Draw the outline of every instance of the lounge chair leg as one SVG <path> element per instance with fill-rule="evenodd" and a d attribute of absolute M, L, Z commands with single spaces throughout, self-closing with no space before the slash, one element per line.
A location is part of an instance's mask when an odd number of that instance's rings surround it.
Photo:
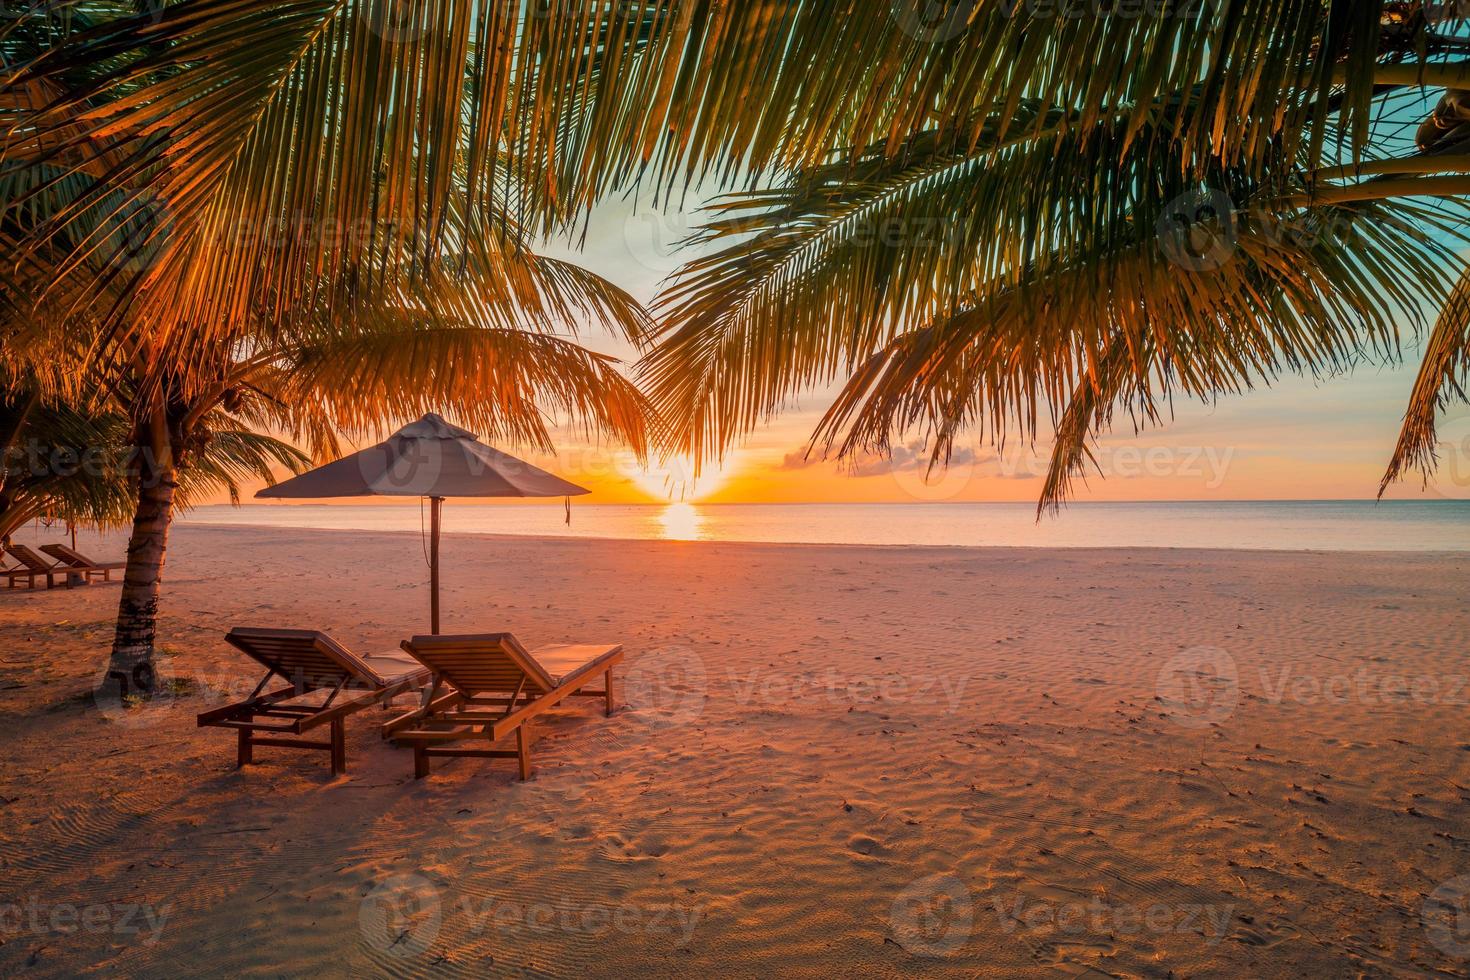
<path fill-rule="evenodd" d="M 345 720 L 338 718 L 331 723 L 331 767 L 333 776 L 344 774 L 346 770 L 345 743 Z"/>
<path fill-rule="evenodd" d="M 517 746 L 520 780 L 525 781 L 530 778 L 531 772 L 529 749 L 529 738 L 526 723 L 516 729 L 517 737 Z"/>
<path fill-rule="evenodd" d="M 237 769 L 253 763 L 253 751 L 252 732 L 246 729 L 239 729 L 238 732 Z"/>
<path fill-rule="evenodd" d="M 414 774 L 416 779 L 421 779 L 429 776 L 429 763 L 428 758 L 425 754 L 421 745 L 414 745 Z"/>
<path fill-rule="evenodd" d="M 614 711 L 614 687 L 613 670 L 610 668 L 605 674 L 604 682 L 605 690 L 605 716 L 611 716 Z"/>

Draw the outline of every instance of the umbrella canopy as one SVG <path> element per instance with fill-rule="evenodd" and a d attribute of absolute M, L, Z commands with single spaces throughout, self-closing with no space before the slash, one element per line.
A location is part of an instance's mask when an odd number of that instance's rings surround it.
<path fill-rule="evenodd" d="M 399 430 L 386 441 L 259 492 L 259 498 L 320 498 L 365 496 L 448 497 L 562 497 L 584 495 L 590 491 L 478 441 L 473 433 L 458 427 L 431 413 Z"/>
<path fill-rule="evenodd" d="M 431 499 L 431 622 L 433 634 L 439 633 L 439 548 L 442 500 L 447 497 L 567 497 L 588 494 L 588 490 L 478 441 L 474 434 L 431 413 L 397 431 L 388 440 L 256 493 L 257 498 L 319 498 L 378 496 L 425 497 Z"/>

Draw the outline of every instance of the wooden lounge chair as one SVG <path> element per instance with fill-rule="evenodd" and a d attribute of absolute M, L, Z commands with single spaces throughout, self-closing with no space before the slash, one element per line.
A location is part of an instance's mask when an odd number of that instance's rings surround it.
<path fill-rule="evenodd" d="M 48 589 L 54 586 L 58 578 L 69 587 L 75 584 L 85 584 L 87 580 L 79 571 L 60 564 L 48 562 L 27 546 L 13 544 L 5 547 L 5 551 L 19 562 L 17 566 L 1 573 L 7 578 L 7 588 L 13 588 L 18 580 L 26 580 L 28 588 L 34 588 L 38 578 L 44 580 Z"/>
<path fill-rule="evenodd" d="M 429 670 L 398 652 L 358 657 L 321 631 L 235 628 L 225 639 L 268 670 L 248 699 L 200 714 L 197 726 L 235 729 L 238 734 L 237 766 L 242 767 L 253 762 L 253 747 L 258 745 L 330 751 L 332 774 L 345 772 L 345 718 L 376 703 L 386 703 L 396 695 L 422 687 L 429 679 Z M 324 725 L 330 725 L 330 741 L 318 741 L 292 738 Z M 272 676 L 281 678 L 287 685 L 264 694 Z M 326 692 L 325 698 L 307 696 Z"/>
<path fill-rule="evenodd" d="M 110 580 L 111 570 L 121 570 L 126 568 L 126 562 L 98 563 L 91 560 L 66 544 L 57 544 L 41 545 L 41 551 L 57 561 L 56 568 L 69 567 L 84 575 L 88 583 L 99 574 L 105 582 Z"/>
<path fill-rule="evenodd" d="M 415 778 L 428 776 L 430 757 L 451 756 L 518 758 L 520 779 L 531 777 L 529 722 L 570 696 L 602 697 L 609 716 L 614 708 L 613 668 L 624 660 L 621 645 L 595 646 L 578 645 L 546 646 L 530 653 L 509 633 L 460 636 L 417 636 L 402 644 L 403 649 L 432 671 L 433 682 L 421 706 L 384 724 L 382 735 L 413 747 Z M 496 750 L 493 745 L 512 734 L 516 736 L 516 750 Z M 476 748 L 453 747 L 454 743 L 473 740 L 482 744 Z M 584 691 L 585 686 L 600 677 L 602 688 Z"/>

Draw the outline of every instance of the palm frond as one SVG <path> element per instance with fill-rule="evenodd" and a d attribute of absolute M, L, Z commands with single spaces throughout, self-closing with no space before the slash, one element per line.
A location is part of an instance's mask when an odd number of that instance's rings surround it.
<path fill-rule="evenodd" d="M 1420 287 L 1442 275 L 1446 253 L 1434 241 L 1447 222 L 1430 207 L 1365 202 L 1271 212 L 1301 170 L 1300 160 L 1278 154 L 1264 183 L 1239 170 L 1209 169 L 1204 184 L 1189 176 L 1200 166 L 1176 141 L 1176 116 L 1160 109 L 1139 130 L 1131 110 L 1084 131 L 1053 113 L 1040 137 L 1023 120 L 1020 135 L 995 128 L 985 146 L 959 150 L 931 131 L 896 161 L 876 146 L 852 162 L 798 174 L 783 187 L 729 196 L 699 239 L 726 247 L 688 263 L 661 298 L 661 341 L 639 370 L 661 415 L 676 422 L 678 446 L 699 456 L 714 455 L 805 387 L 829 382 L 860 365 L 823 425 L 821 439 L 843 442 L 842 453 L 883 447 L 885 427 L 945 416 L 938 445 L 945 452 L 956 424 L 975 421 L 981 390 L 995 426 L 1014 421 L 1034 436 L 1038 404 L 1058 413 L 1081 378 L 1094 377 L 1105 350 L 1121 336 L 1133 354 L 1138 385 L 1157 368 L 1139 358 L 1146 348 L 1174 374 L 1171 385 L 1194 397 L 1210 398 L 1286 370 L 1309 371 L 1347 364 L 1361 350 L 1383 358 L 1397 353 L 1399 324 L 1422 320 Z M 1224 250 L 1220 268 L 1192 270 L 1186 242 L 1174 240 L 1180 210 L 1189 235 L 1209 230 Z M 856 426 L 844 442 L 836 433 L 845 419 Z M 1040 120 L 1044 105 L 1017 108 Z"/>
<path fill-rule="evenodd" d="M 1453 255 L 1426 242 L 1413 207 L 1390 212 L 1377 205 L 1359 205 L 1353 213 L 1316 216 L 1335 233 L 1283 238 L 1257 224 L 1239 224 L 1232 256 L 1218 267 L 1184 270 L 1167 259 L 1154 241 L 1131 245 L 1008 291 L 931 326 L 906 334 L 871 359 L 844 388 L 820 426 L 816 440 L 843 453 L 885 450 L 892 433 L 918 426 L 933 443 L 937 459 L 963 430 L 983 424 L 997 443 L 1013 431 L 1032 440 L 1056 424 L 1056 453 L 1042 502 L 1049 506 L 1064 498 L 1087 439 L 1108 423 L 1118 398 L 1131 399 L 1135 420 L 1156 421 L 1155 404 L 1176 394 L 1207 401 L 1270 382 L 1285 372 L 1327 374 L 1348 370 L 1360 360 L 1398 357 L 1400 327 L 1416 330 L 1423 319 L 1414 291 L 1403 288 L 1402 269 L 1415 268 L 1414 287 L 1431 297 Z"/>
<path fill-rule="evenodd" d="M 233 419 L 220 412 L 212 421 L 207 437 L 188 454 L 187 464 L 180 469 L 176 505 L 187 510 L 198 500 L 223 491 L 227 492 L 232 503 L 239 505 L 241 483 L 258 480 L 274 485 L 278 469 L 284 469 L 294 474 L 302 473 L 311 466 L 311 459 L 294 446 L 277 438 L 242 428 L 231 427 Z"/>
<path fill-rule="evenodd" d="M 1453 400 L 1467 401 L 1467 383 L 1470 379 L 1470 269 L 1465 269 L 1457 281 L 1425 343 L 1424 352 L 1397 443 L 1378 491 L 1379 498 L 1411 468 L 1418 469 L 1427 483 L 1437 466 L 1436 440 L 1437 418 Z"/>
<path fill-rule="evenodd" d="M 452 321 L 414 311 L 383 311 L 333 336 L 325 335 L 291 350 L 278 387 L 284 402 L 316 404 L 344 432 L 361 435 L 376 431 L 389 421 L 405 421 L 431 410 L 448 413 L 486 437 L 552 450 L 551 429 L 556 419 L 581 424 L 587 432 L 623 440 L 641 455 L 647 447 L 650 412 L 643 396 L 617 369 L 615 360 L 595 353 L 561 337 Z"/>

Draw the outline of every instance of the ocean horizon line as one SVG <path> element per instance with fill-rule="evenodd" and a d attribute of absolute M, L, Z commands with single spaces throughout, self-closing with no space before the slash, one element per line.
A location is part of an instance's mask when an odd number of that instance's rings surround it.
<path fill-rule="evenodd" d="M 1448 552 L 1470 551 L 1470 500 L 1092 501 L 1070 505 L 1058 513 L 1038 513 L 1035 504 L 1015 502 L 760 503 L 595 504 L 573 506 L 568 523 L 559 501 L 538 506 L 502 506 L 491 500 L 450 500 L 444 507 L 443 532 L 557 538 L 747 542 L 762 543 L 1061 548 L 1193 548 L 1238 550 Z M 404 503 L 381 503 L 213 506 L 196 509 L 183 520 L 195 524 L 375 531 L 423 531 L 427 524 L 423 508 Z"/>
<path fill-rule="evenodd" d="M 702 507 L 870 507 L 877 506 L 910 507 L 994 506 L 1038 508 L 1035 502 L 1007 500 L 954 500 L 932 501 L 915 500 L 835 501 L 716 501 L 694 500 L 581 502 L 578 497 L 577 508 L 623 508 L 634 507 L 661 508 L 681 504 Z M 1083 507 L 1133 505 L 1266 504 L 1364 504 L 1369 505 L 1470 504 L 1470 497 L 1379 498 L 1369 497 L 1321 497 L 1183 498 L 1069 501 L 1061 505 L 1060 512 Z M 197 505 L 193 510 L 212 509 L 331 507 L 393 507 L 412 506 L 423 497 L 361 497 L 259 501 L 253 500 L 236 504 L 221 502 Z M 547 502 L 529 498 L 456 498 L 454 506 L 547 506 Z"/>

